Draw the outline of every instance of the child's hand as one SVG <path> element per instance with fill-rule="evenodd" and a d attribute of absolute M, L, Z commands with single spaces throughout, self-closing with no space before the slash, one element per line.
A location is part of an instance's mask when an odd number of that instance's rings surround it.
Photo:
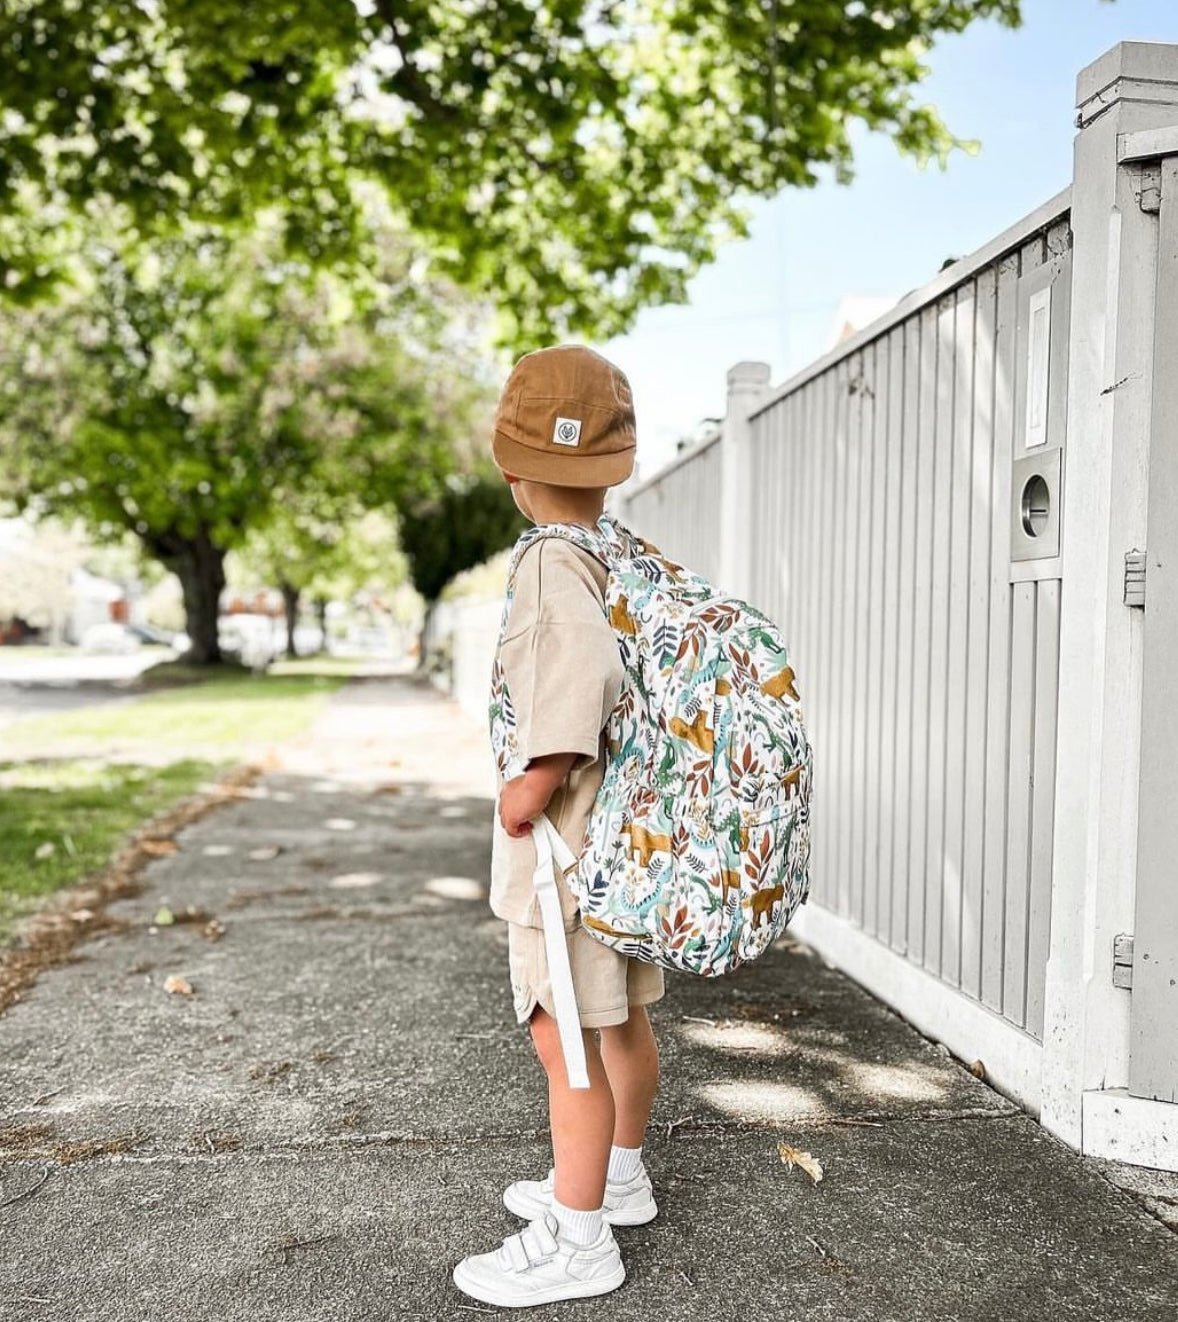
<path fill-rule="evenodd" d="M 544 811 L 556 788 L 564 779 L 579 755 L 575 753 L 556 753 L 541 756 L 530 760 L 523 774 L 508 781 L 501 787 L 498 804 L 500 820 L 509 836 L 519 838 L 531 832 L 531 818 Z"/>
<path fill-rule="evenodd" d="M 500 820 L 508 835 L 517 838 L 530 834 L 532 827 L 530 819 L 538 814 L 546 806 L 547 796 L 541 802 L 534 781 L 530 784 L 526 773 L 506 782 L 501 788 L 498 806 Z"/>

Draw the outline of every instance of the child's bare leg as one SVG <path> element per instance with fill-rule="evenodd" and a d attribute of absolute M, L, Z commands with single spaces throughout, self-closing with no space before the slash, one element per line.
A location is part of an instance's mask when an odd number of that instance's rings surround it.
<path fill-rule="evenodd" d="M 594 1211 L 602 1207 L 615 1119 L 614 1100 L 596 1039 L 596 1030 L 582 1030 L 590 1089 L 569 1089 L 556 1021 L 538 1006 L 530 1021 L 531 1035 L 538 1055 L 548 1077 L 550 1126 L 554 1153 L 555 1180 L 554 1197 L 567 1208 Z"/>
<path fill-rule="evenodd" d="M 615 1124 L 612 1142 L 619 1147 L 636 1148 L 641 1147 L 659 1082 L 659 1060 L 657 1044 L 644 1006 L 631 1007 L 628 1020 L 622 1024 L 605 1027 L 601 1029 L 601 1055 L 615 1104 Z"/>

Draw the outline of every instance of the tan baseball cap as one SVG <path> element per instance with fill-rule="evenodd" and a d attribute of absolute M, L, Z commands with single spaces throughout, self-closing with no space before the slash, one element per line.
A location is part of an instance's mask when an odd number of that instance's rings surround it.
<path fill-rule="evenodd" d="M 495 416 L 492 444 L 493 459 L 501 470 L 524 479 L 572 487 L 612 486 L 625 480 L 633 470 L 636 448 L 635 420 L 630 385 L 624 373 L 603 356 L 585 346 L 570 343 L 528 352 L 516 362 L 501 394 Z"/>

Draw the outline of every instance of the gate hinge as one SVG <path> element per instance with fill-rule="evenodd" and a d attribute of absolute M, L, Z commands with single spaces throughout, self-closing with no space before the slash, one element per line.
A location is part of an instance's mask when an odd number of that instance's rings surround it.
<path fill-rule="evenodd" d="M 1132 989 L 1133 934 L 1119 934 L 1113 937 L 1113 974 L 1112 979 L 1114 987 Z"/>
<path fill-rule="evenodd" d="M 1123 599 L 1126 606 L 1145 607 L 1146 573 L 1146 552 L 1134 549 L 1125 553 L 1124 564 L 1124 578 Z"/>

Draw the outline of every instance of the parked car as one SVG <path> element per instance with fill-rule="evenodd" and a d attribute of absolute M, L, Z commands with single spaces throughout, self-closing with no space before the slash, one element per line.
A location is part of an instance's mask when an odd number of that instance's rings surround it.
<path fill-rule="evenodd" d="M 142 642 L 152 644 L 160 644 L 172 647 L 177 645 L 176 640 L 182 636 L 170 630 L 164 630 L 150 624 L 131 622 L 124 626 L 138 636 Z"/>

